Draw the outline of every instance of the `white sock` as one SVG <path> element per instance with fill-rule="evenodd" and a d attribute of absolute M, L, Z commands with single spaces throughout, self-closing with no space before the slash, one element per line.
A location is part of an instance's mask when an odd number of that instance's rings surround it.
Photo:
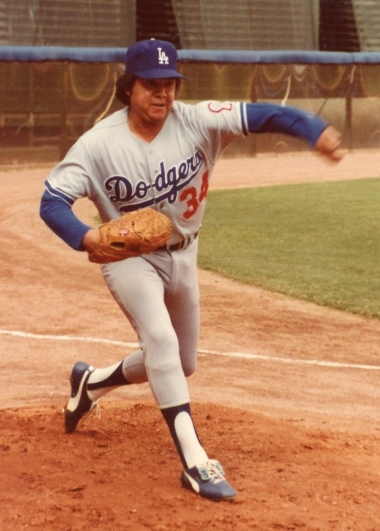
<path fill-rule="evenodd" d="M 188 467 L 189 468 L 202 465 L 208 458 L 207 454 L 201 445 L 196 434 L 194 426 L 190 416 L 187 412 L 183 411 L 176 416 L 174 424 L 175 431 Z"/>
<path fill-rule="evenodd" d="M 123 385 L 126 385 L 130 383 L 126 379 L 123 372 L 123 362 L 119 362 L 106 368 L 96 368 L 91 374 L 87 383 L 87 393 L 90 400 L 95 401 L 111 391 Z"/>

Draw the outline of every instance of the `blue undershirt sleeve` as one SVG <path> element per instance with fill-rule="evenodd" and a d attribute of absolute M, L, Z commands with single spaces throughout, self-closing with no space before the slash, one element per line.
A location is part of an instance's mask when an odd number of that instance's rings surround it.
<path fill-rule="evenodd" d="M 82 241 L 84 236 L 92 227 L 85 224 L 77 218 L 69 204 L 58 197 L 52 195 L 46 190 L 42 197 L 40 207 L 40 216 L 50 229 L 66 243 L 75 250 L 83 251 Z"/>
<path fill-rule="evenodd" d="M 248 130 L 251 133 L 280 133 L 301 138 L 307 142 L 312 146 L 314 146 L 323 130 L 330 124 L 314 114 L 308 113 L 295 107 L 284 107 L 280 105 L 265 103 L 248 103 L 246 106 L 246 115 Z"/>

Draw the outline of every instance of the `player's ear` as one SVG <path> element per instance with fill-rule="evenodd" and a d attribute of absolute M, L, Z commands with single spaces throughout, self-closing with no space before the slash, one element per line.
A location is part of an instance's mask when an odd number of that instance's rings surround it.
<path fill-rule="evenodd" d="M 175 97 L 178 97 L 181 89 L 182 87 L 182 79 L 177 78 L 176 80 L 175 91 Z"/>

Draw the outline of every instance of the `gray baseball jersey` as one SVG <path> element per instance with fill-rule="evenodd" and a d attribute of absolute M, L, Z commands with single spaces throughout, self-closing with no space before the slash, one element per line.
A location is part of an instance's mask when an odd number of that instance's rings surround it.
<path fill-rule="evenodd" d="M 103 222 L 116 218 L 122 213 L 148 206 L 158 209 L 173 221 L 173 233 L 169 244 L 177 242 L 197 231 L 201 224 L 209 180 L 217 158 L 227 145 L 246 130 L 244 114 L 245 105 L 240 103 L 203 102 L 196 105 L 191 105 L 175 102 L 163 128 L 154 141 L 148 144 L 134 136 L 127 125 L 127 109 L 120 110 L 103 120 L 78 140 L 61 163 L 52 172 L 47 183 L 50 192 L 62 192 L 71 201 L 86 196 L 94 202 Z"/>

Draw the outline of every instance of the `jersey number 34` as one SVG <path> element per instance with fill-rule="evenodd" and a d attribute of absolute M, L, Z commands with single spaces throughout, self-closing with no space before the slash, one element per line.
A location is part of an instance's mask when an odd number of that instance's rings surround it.
<path fill-rule="evenodd" d="M 202 177 L 202 183 L 200 192 L 198 198 L 197 190 L 195 187 L 191 187 L 183 191 L 180 196 L 180 202 L 186 202 L 187 206 L 187 210 L 184 212 L 183 217 L 187 219 L 191 218 L 197 211 L 200 204 L 204 201 L 207 196 L 208 189 L 209 183 L 209 173 L 207 170 Z"/>

